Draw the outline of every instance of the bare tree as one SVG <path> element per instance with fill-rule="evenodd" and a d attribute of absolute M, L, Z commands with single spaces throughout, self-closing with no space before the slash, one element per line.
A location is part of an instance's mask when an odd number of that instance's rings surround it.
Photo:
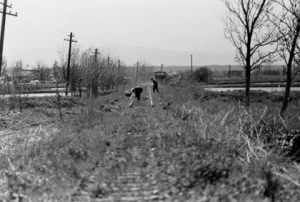
<path fill-rule="evenodd" d="M 65 50 L 64 48 L 60 48 L 60 50 L 58 50 L 59 62 L 60 67 L 61 65 L 62 71 L 62 75 L 65 82 L 67 78 L 66 71 L 66 66 L 67 66 L 66 62 L 67 64 L 66 59 Z"/>
<path fill-rule="evenodd" d="M 60 83 L 64 81 L 63 72 L 63 68 L 59 65 L 58 61 L 54 61 L 52 68 L 53 76 L 55 80 L 55 82 L 56 82 Z"/>
<path fill-rule="evenodd" d="M 80 51 L 79 47 L 76 47 L 76 46 L 72 48 L 72 54 L 71 52 L 72 58 L 71 56 L 70 71 L 70 75 L 69 75 L 71 91 L 72 92 L 74 93 L 76 91 L 76 87 L 78 87 L 79 77 L 80 77 L 78 69 L 79 69 L 79 67 Z"/>
<path fill-rule="evenodd" d="M 226 26 L 225 31 L 225 37 L 231 41 L 236 49 L 236 61 L 244 66 L 245 70 L 245 78 L 246 88 L 245 90 L 246 106 L 249 106 L 250 100 L 251 70 L 252 71 L 264 63 L 272 62 L 274 59 L 274 54 L 277 48 L 275 45 L 277 40 L 274 32 L 274 28 L 269 20 L 268 15 L 273 9 L 273 0 L 221 0 L 225 5 L 228 11 L 228 13 L 224 20 Z"/>
<path fill-rule="evenodd" d="M 88 98 L 89 97 L 97 97 L 98 91 L 99 82 L 100 68 L 100 64 L 101 58 L 95 57 L 97 56 L 92 55 L 93 51 L 93 49 L 91 48 L 81 53 L 79 70 L 80 74 L 80 78 L 81 86 L 85 86 L 86 88 Z"/>
<path fill-rule="evenodd" d="M 50 81 L 50 75 L 51 69 L 49 68 L 41 62 L 39 61 L 38 60 L 36 67 L 34 69 L 34 79 L 36 79 L 40 81 L 42 83 L 46 83 Z"/>
<path fill-rule="evenodd" d="M 280 14 L 278 13 L 272 13 L 272 20 L 274 23 L 274 25 L 277 29 L 277 33 L 279 37 L 278 43 L 279 49 L 278 47 L 278 52 L 280 56 L 284 61 L 286 65 L 286 87 L 285 91 L 284 98 L 281 110 L 281 115 L 284 116 L 288 107 L 289 100 L 290 96 L 290 90 L 293 80 L 299 69 L 298 68 L 300 64 L 300 8 L 300 4 L 299 0 L 274 0 L 275 3 L 280 6 L 281 10 L 282 10 Z"/>
<path fill-rule="evenodd" d="M 82 91 L 85 87 L 87 94 L 86 96 L 96 98 L 98 94 L 98 90 L 100 87 L 103 91 L 111 89 L 111 87 L 115 86 L 115 88 L 118 84 L 123 82 L 124 72 L 124 66 L 122 66 L 117 64 L 121 64 L 121 61 L 117 61 L 108 56 L 104 56 L 103 52 L 96 52 L 91 48 L 84 51 L 73 53 L 73 59 L 77 61 L 74 62 L 74 67 L 71 74 L 75 85 L 79 91 L 80 96 Z"/>
<path fill-rule="evenodd" d="M 11 109 L 15 108 L 16 102 L 17 104 L 18 102 L 20 111 L 22 111 L 22 102 L 23 84 L 22 86 L 23 78 L 22 71 L 23 67 L 23 63 L 22 60 L 17 60 L 13 66 L 12 73 L 12 94 L 14 94 L 12 97 L 11 101 L 10 99 L 10 107 Z"/>

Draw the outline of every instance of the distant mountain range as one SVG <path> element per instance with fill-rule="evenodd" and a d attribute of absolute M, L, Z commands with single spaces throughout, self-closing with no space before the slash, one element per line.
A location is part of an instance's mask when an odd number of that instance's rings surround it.
<path fill-rule="evenodd" d="M 110 45 L 102 47 L 103 51 L 113 56 L 121 59 L 125 64 L 130 66 L 135 64 L 139 61 L 144 63 L 148 65 L 156 66 L 160 66 L 162 63 L 166 66 L 189 66 L 191 59 L 190 55 L 193 54 L 193 64 L 196 66 L 210 64 L 234 64 L 234 53 L 230 50 L 217 50 L 214 52 L 187 51 L 169 50 L 153 48 L 145 47 L 132 47 L 121 45 Z"/>
<path fill-rule="evenodd" d="M 119 58 L 124 63 L 128 66 L 135 66 L 138 61 L 143 64 L 154 67 L 156 71 L 160 70 L 161 64 L 164 64 L 164 71 L 169 72 L 185 71 L 190 69 L 191 57 L 191 53 L 193 56 L 193 68 L 195 69 L 201 66 L 207 66 L 212 70 L 217 71 L 228 70 L 229 65 L 234 64 L 230 66 L 232 70 L 243 70 L 242 66 L 238 65 L 234 62 L 234 50 L 217 50 L 213 52 L 187 51 L 168 50 L 155 48 L 143 47 L 133 47 L 116 44 L 117 45 L 108 45 L 101 48 L 106 53 L 112 56 Z M 282 65 L 265 65 L 264 68 L 278 69 L 282 69 Z M 222 65 L 227 63 L 228 65 Z"/>

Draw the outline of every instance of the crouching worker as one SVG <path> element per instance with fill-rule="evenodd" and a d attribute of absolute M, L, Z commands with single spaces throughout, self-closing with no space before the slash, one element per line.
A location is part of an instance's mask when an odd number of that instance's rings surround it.
<path fill-rule="evenodd" d="M 143 88 L 139 86 L 138 86 L 134 88 L 132 88 L 130 92 L 126 92 L 125 94 L 126 96 L 130 96 L 130 105 L 128 106 L 132 107 L 133 103 L 135 98 L 139 101 L 141 97 L 141 94 L 143 90 Z"/>

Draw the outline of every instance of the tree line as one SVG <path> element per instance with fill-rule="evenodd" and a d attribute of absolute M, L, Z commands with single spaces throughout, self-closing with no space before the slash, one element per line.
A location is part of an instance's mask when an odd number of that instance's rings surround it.
<path fill-rule="evenodd" d="M 60 67 L 57 62 L 54 66 L 56 70 L 54 74 L 57 79 L 63 79 L 66 83 L 69 78 L 70 87 L 66 87 L 66 93 L 78 91 L 81 97 L 82 91 L 85 90 L 88 96 L 95 97 L 99 94 L 99 91 L 104 91 L 112 89 L 116 89 L 120 85 L 125 84 L 124 76 L 125 74 L 125 66 L 119 59 L 115 59 L 111 57 L 91 48 L 86 50 L 82 51 L 78 48 L 72 48 L 72 57 L 71 59 L 69 76 L 68 75 L 66 60 L 61 56 Z"/>
<path fill-rule="evenodd" d="M 69 73 L 67 70 L 67 63 L 63 54 L 60 54 L 60 61 L 55 61 L 51 68 L 38 62 L 35 68 L 30 70 L 31 72 L 31 77 L 19 76 L 20 72 L 24 71 L 22 60 L 15 62 L 11 70 L 12 74 L 10 79 L 11 83 L 17 84 L 29 82 L 36 79 L 43 83 L 45 82 L 58 83 L 65 83 L 69 82 L 70 85 L 66 88 L 65 94 L 78 92 L 81 97 L 83 91 L 87 92 L 87 96 L 96 97 L 102 91 L 117 89 L 118 86 L 126 83 L 124 77 L 127 73 L 127 68 L 121 61 L 99 52 L 95 55 L 92 48 L 83 51 L 75 47 L 72 50 L 72 54 Z M 7 68 L 3 68 L 3 75 L 9 75 L 5 72 L 8 72 Z"/>

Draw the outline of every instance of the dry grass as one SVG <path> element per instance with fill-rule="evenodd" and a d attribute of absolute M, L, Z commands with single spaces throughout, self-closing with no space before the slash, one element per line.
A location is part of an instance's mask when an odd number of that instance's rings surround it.
<path fill-rule="evenodd" d="M 299 109 L 297 103 L 293 105 L 294 114 L 284 121 L 276 112 L 276 102 L 273 107 L 265 103 L 254 104 L 248 111 L 238 102 L 209 99 L 201 100 L 193 94 L 205 93 L 199 88 L 179 88 L 161 87 L 162 93 L 152 95 L 155 107 L 151 107 L 145 93 L 142 102 L 130 109 L 128 105 L 129 100 L 119 93 L 88 101 L 86 105 L 62 110 L 68 121 L 63 123 L 59 122 L 59 115 L 56 109 L 48 109 L 56 111 L 50 116 L 44 116 L 49 113 L 21 114 L 16 123 L 0 131 L 1 159 L 1 197 L 10 200 L 16 199 L 54 201 L 70 201 L 75 197 L 82 197 L 83 190 L 90 198 L 105 197 L 111 194 L 117 185 L 114 183 L 116 179 L 134 169 L 140 169 L 142 179 L 156 183 L 156 188 L 165 199 L 178 201 L 213 199 L 217 201 L 246 200 L 261 201 L 274 196 L 277 200 L 292 201 L 299 199 L 299 183 L 296 178 L 300 173 L 299 166 L 281 153 L 280 144 L 275 144 L 278 137 L 289 127 L 300 124 L 295 122 Z M 33 122 L 34 118 L 46 123 Z"/>

